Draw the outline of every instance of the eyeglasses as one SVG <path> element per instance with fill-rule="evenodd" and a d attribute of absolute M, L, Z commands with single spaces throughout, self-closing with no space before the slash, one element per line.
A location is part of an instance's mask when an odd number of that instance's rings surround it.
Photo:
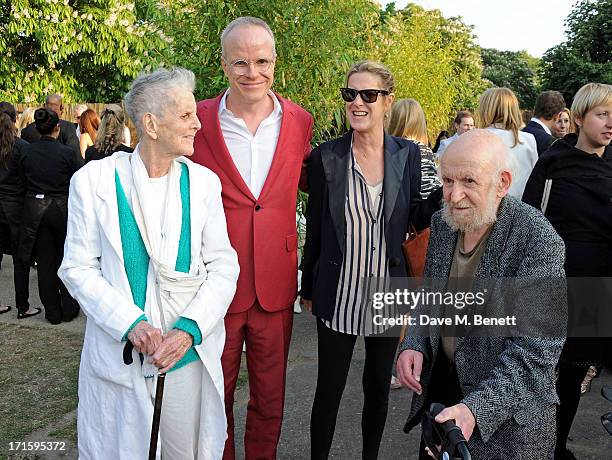
<path fill-rule="evenodd" d="M 249 70 L 251 65 L 253 65 L 256 71 L 260 73 L 264 73 L 268 72 L 275 60 L 274 59 L 260 58 L 256 60 L 251 61 L 244 59 L 237 59 L 233 61 L 228 63 L 233 72 L 238 75 L 243 75 L 247 74 Z"/>
<path fill-rule="evenodd" d="M 341 96 L 345 102 L 352 102 L 356 99 L 358 94 L 360 95 L 363 102 L 368 103 L 375 103 L 378 98 L 378 94 L 387 95 L 391 94 L 388 90 L 370 89 L 358 90 L 351 88 L 340 88 Z"/>

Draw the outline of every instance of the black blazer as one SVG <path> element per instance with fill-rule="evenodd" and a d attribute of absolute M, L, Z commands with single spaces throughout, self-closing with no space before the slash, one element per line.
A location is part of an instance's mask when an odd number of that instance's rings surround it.
<path fill-rule="evenodd" d="M 76 134 L 76 130 L 74 124 L 62 119 L 59 120 L 60 130 L 58 140 L 59 142 L 69 147 L 80 155 L 80 149 L 79 140 Z M 22 130 L 21 134 L 21 138 L 29 143 L 33 143 L 37 141 L 41 138 L 41 135 L 36 128 L 35 123 L 31 123 Z"/>
<path fill-rule="evenodd" d="M 538 155 L 540 155 L 545 151 L 555 142 L 555 138 L 547 133 L 541 125 L 531 120 L 522 130 L 523 131 L 531 134 L 535 137 L 537 148 Z"/>
<path fill-rule="evenodd" d="M 308 169 L 309 197 L 306 215 L 307 219 L 306 241 L 301 266 L 302 274 L 301 297 L 313 301 L 313 314 L 331 320 L 335 310 L 335 298 L 345 251 L 346 237 L 345 204 L 352 131 L 342 137 L 325 143 L 314 149 L 309 159 Z M 385 236 L 390 275 L 394 277 L 406 277 L 407 273 L 402 248 L 410 221 L 419 229 L 429 226 L 432 214 L 438 209 L 442 193 L 441 188 L 431 193 L 427 201 L 423 202 L 420 197 L 421 173 L 419 148 L 414 142 L 384 134 L 384 178 L 383 185 L 386 232 Z"/>

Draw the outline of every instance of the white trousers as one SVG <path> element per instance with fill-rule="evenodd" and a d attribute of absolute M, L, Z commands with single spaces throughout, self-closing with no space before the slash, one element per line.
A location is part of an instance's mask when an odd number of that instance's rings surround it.
<path fill-rule="evenodd" d="M 199 438 L 202 385 L 202 362 L 198 360 L 167 374 L 165 380 L 158 443 L 158 459 L 160 451 L 162 460 L 189 460 L 198 458 L 198 442 Z M 154 391 L 152 379 L 147 379 L 147 385 L 150 391 L 152 404 L 154 404 Z"/>

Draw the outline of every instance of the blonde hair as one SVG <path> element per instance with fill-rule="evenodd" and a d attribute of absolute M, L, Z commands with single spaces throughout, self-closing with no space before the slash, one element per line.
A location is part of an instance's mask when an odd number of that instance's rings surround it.
<path fill-rule="evenodd" d="M 489 88 L 480 96 L 477 117 L 480 128 L 486 128 L 492 125 L 502 129 L 512 131 L 514 138 L 514 143 L 513 147 L 520 143 L 519 136 L 519 131 L 523 125 L 522 116 L 519 107 L 518 99 L 513 91 L 507 88 Z"/>
<path fill-rule="evenodd" d="M 399 100 L 393 104 L 388 121 L 387 132 L 394 136 L 415 140 L 425 145 L 429 143 L 428 139 L 426 121 L 424 112 L 420 104 L 416 100 L 408 98 Z"/>
<path fill-rule="evenodd" d="M 116 104 L 109 104 L 104 107 L 101 116 L 101 121 L 99 126 L 97 139 L 94 145 L 95 149 L 101 154 L 108 156 L 124 141 L 124 127 L 126 119 L 122 107 Z"/>
<path fill-rule="evenodd" d="M 20 138 L 21 134 L 21 131 L 27 126 L 34 122 L 34 116 L 35 108 L 29 107 L 24 110 L 21 114 L 18 120 L 17 125 L 17 134 Z"/>
<path fill-rule="evenodd" d="M 571 112 L 574 118 L 578 118 L 583 119 L 586 114 L 592 109 L 597 106 L 602 105 L 612 104 L 612 85 L 597 83 L 588 83 L 579 89 L 574 98 L 571 108 Z"/>
<path fill-rule="evenodd" d="M 566 107 L 560 112 L 568 115 L 569 121 L 568 133 L 576 133 L 576 126 L 573 114 L 569 108 Z"/>
<path fill-rule="evenodd" d="M 392 93 L 395 85 L 394 78 L 390 70 L 380 62 L 365 60 L 356 63 L 348 70 L 346 77 L 346 85 L 348 85 L 348 80 L 353 74 L 365 72 L 373 74 L 380 78 L 382 85 L 382 89 L 386 90 Z"/>

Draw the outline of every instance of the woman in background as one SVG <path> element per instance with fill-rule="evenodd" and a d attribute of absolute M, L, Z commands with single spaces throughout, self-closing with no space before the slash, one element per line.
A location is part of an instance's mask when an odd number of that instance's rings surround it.
<path fill-rule="evenodd" d="M 420 104 L 415 99 L 401 99 L 393 104 L 387 126 L 387 131 L 390 135 L 403 138 L 415 142 L 419 148 L 421 159 L 421 186 L 420 193 L 423 200 L 426 200 L 431 192 L 441 186 L 434 160 L 434 155 L 429 146 L 426 121 L 424 112 Z"/>
<path fill-rule="evenodd" d="M 559 115 L 551 130 L 553 136 L 558 139 L 562 139 L 569 133 L 576 132 L 572 129 L 571 120 L 571 113 L 568 108 L 564 108 L 562 112 Z"/>
<path fill-rule="evenodd" d="M 479 127 L 488 129 L 496 134 L 509 149 L 513 164 L 512 173 L 512 183 L 508 194 L 521 200 L 525 185 L 538 158 L 536 142 L 534 136 L 520 130 L 523 125 L 518 100 L 513 91 L 507 88 L 490 88 L 480 96 L 477 116 Z"/>
<path fill-rule="evenodd" d="M 19 236 L 23 212 L 24 186 L 22 178 L 19 172 L 19 164 L 29 143 L 16 136 L 16 112 L 14 106 L 7 102 L 0 102 L 0 252 L 2 248 L 9 249 L 13 258 L 15 299 L 18 316 L 21 319 L 39 314 L 41 309 L 29 307 L 29 265 L 21 261 L 17 256 Z M 0 304 L 0 314 L 10 311 L 11 306 Z"/>
<path fill-rule="evenodd" d="M 35 120 L 36 128 L 41 136 L 39 140 L 27 146 L 25 153 L 20 162 L 20 170 L 25 180 L 25 195 L 22 231 L 20 236 L 19 257 L 27 264 L 35 251 L 38 264 L 38 283 L 40 299 L 45 309 L 45 317 L 52 324 L 58 324 L 63 321 L 69 322 L 79 314 L 79 306 L 69 294 L 57 274 L 63 256 L 67 225 L 67 204 L 70 179 L 81 165 L 80 157 L 70 148 L 57 141 L 60 131 L 58 114 L 50 109 L 42 108 L 35 111 Z M 84 239 L 90 235 L 83 235 Z"/>
<path fill-rule="evenodd" d="M 79 120 L 80 138 L 80 152 L 82 157 L 85 158 L 85 153 L 88 147 L 93 146 L 97 139 L 97 133 L 100 123 L 100 119 L 95 111 L 91 109 L 86 109 L 81 115 Z"/>
<path fill-rule="evenodd" d="M 17 123 L 17 136 L 21 138 L 21 133 L 24 128 L 34 122 L 34 116 L 35 108 L 29 107 L 24 110 L 19 117 Z"/>
<path fill-rule="evenodd" d="M 85 163 L 94 160 L 98 160 L 109 156 L 118 151 L 133 152 L 125 140 L 125 129 L 126 118 L 123 109 L 118 104 L 107 104 L 101 114 L 101 120 L 97 134 L 97 138 L 93 145 L 87 148 L 85 152 Z"/>

